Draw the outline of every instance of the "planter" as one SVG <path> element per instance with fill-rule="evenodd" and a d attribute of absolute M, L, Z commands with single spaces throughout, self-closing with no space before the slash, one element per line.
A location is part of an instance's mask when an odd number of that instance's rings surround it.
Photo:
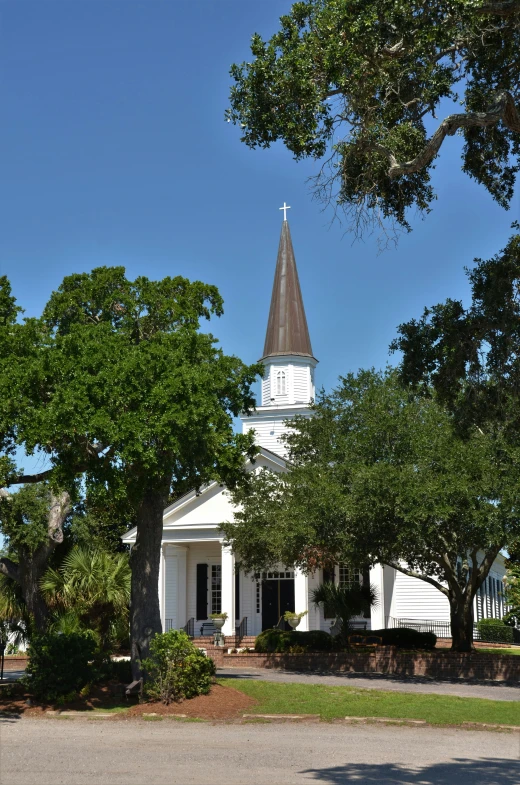
<path fill-rule="evenodd" d="M 286 620 L 291 627 L 292 629 L 296 629 L 298 626 L 301 620 L 299 617 L 295 616 L 296 617 L 288 617 Z"/>
<path fill-rule="evenodd" d="M 217 630 L 221 630 L 225 623 L 226 619 L 222 618 L 216 618 L 212 619 L 213 623 Z"/>

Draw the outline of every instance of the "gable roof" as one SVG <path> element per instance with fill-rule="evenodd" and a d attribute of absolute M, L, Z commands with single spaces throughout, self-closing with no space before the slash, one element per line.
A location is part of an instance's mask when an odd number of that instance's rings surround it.
<path fill-rule="evenodd" d="M 194 489 L 184 494 L 167 507 L 163 512 L 163 519 L 173 513 L 177 513 L 184 508 L 188 508 L 195 503 L 199 503 L 202 496 L 210 495 L 213 490 L 219 487 L 223 489 L 226 487 L 215 481 L 214 481 L 202 487 L 198 492 Z M 284 470 L 290 462 L 277 454 L 260 446 L 256 458 L 260 457 L 275 470 Z M 121 538 L 124 543 L 131 543 L 135 541 L 137 527 L 134 526 L 127 532 Z M 249 458 L 246 462 L 246 470 L 252 468 L 255 464 Z"/>

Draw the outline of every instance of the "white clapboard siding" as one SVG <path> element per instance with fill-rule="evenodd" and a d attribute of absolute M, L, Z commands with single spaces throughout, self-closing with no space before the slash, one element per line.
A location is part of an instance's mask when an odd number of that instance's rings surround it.
<path fill-rule="evenodd" d="M 244 421 L 244 434 L 253 429 L 255 432 L 255 440 L 258 445 L 284 457 L 286 456 L 286 449 L 280 440 L 281 434 L 286 434 L 289 430 L 285 427 L 283 418 L 274 416 L 270 418 L 261 419 L 257 418 L 251 422 Z"/>
<path fill-rule="evenodd" d="M 166 555 L 164 559 L 164 569 L 165 573 L 164 578 L 165 604 L 165 619 L 171 620 L 171 627 L 175 630 L 178 626 L 178 580 L 179 576 L 178 565 L 178 555 Z"/>
<path fill-rule="evenodd" d="M 407 576 L 400 572 L 396 571 L 390 615 L 395 618 L 425 619 L 430 620 L 449 621 L 450 615 L 448 598 L 433 586 L 421 580 Z"/>
<path fill-rule="evenodd" d="M 266 406 L 270 404 L 271 394 L 271 388 L 270 375 L 262 380 L 262 406 Z"/>
<path fill-rule="evenodd" d="M 310 381 L 310 369 L 308 366 L 300 365 L 294 365 L 293 370 L 293 385 L 294 403 L 297 404 L 301 403 L 308 404 L 311 398 Z"/>

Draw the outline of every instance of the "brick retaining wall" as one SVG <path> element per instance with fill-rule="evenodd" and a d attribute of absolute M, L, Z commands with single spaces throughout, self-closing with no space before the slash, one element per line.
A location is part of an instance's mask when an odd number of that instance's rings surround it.
<path fill-rule="evenodd" d="M 24 670 L 27 664 L 28 660 L 26 656 L 6 655 L 4 661 L 4 671 Z"/>
<path fill-rule="evenodd" d="M 325 672 L 375 673 L 407 677 L 427 677 L 437 679 L 466 679 L 506 681 L 520 684 L 520 656 L 510 655 L 470 653 L 460 653 L 448 651 L 414 652 L 402 652 L 392 647 L 381 647 L 371 652 L 350 652 L 295 654 L 260 654 L 254 653 L 228 654 L 212 646 L 207 648 L 207 652 L 219 667 L 267 668 L 302 671 Z"/>

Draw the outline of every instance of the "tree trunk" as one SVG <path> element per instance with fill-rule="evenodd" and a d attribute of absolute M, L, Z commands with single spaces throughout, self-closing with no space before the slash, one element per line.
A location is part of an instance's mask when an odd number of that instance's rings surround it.
<path fill-rule="evenodd" d="M 142 677 L 141 660 L 148 656 L 150 641 L 153 635 L 162 631 L 159 600 L 159 574 L 163 521 L 163 512 L 166 505 L 166 494 L 150 488 L 143 497 L 137 513 L 137 524 L 136 541 L 131 551 L 130 564 L 132 573 L 131 580 L 131 597 L 130 618 L 132 674 L 134 681 Z"/>
<path fill-rule="evenodd" d="M 63 542 L 63 526 L 70 510 L 70 497 L 67 491 L 62 491 L 57 495 L 51 492 L 47 524 L 47 540 L 33 552 L 26 548 L 21 549 L 18 555 L 20 564 L 16 564 L 8 558 L 0 559 L 0 570 L 9 577 L 19 583 L 25 604 L 35 630 L 39 632 L 45 632 L 48 615 L 48 609 L 40 590 L 40 582 L 47 568 L 49 560 L 56 547 Z"/>
<path fill-rule="evenodd" d="M 451 591 L 449 598 L 450 606 L 451 627 L 452 639 L 452 650 L 460 652 L 469 652 L 473 650 L 473 598 L 466 593 L 461 597 L 455 597 Z"/>
<path fill-rule="evenodd" d="M 47 548 L 45 554 L 40 554 L 37 550 L 33 555 L 28 557 L 21 566 L 20 575 L 20 584 L 23 596 L 28 612 L 32 618 L 35 631 L 40 633 L 44 633 L 47 625 L 48 609 L 40 590 L 40 582 L 45 572 L 48 562 Z"/>

